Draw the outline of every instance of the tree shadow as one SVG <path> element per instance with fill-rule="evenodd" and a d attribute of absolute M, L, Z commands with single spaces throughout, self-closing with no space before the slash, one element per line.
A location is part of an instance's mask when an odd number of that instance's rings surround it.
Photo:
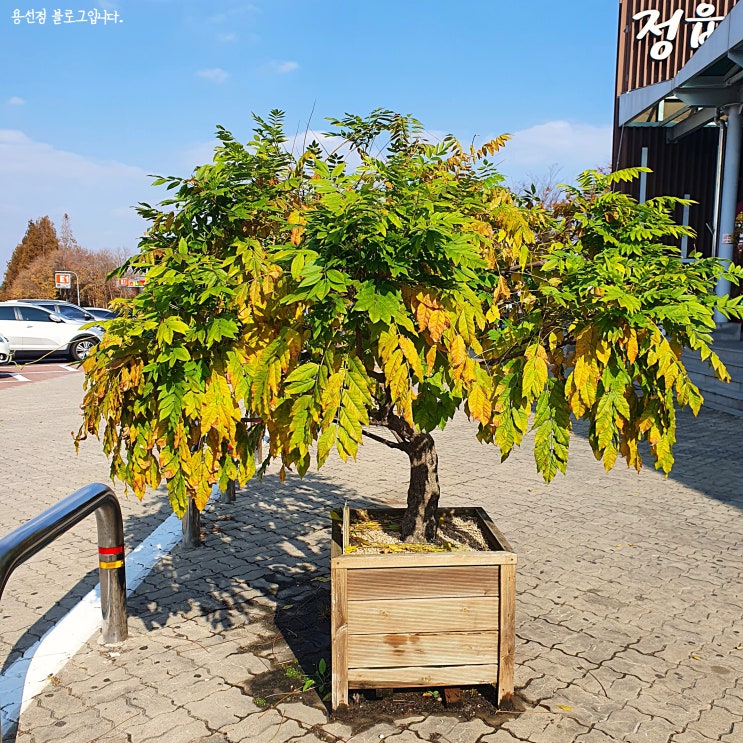
<path fill-rule="evenodd" d="M 279 630 L 288 624 L 283 620 L 301 612 L 306 629 L 299 654 L 311 665 L 327 655 L 325 648 L 329 648 L 329 617 L 325 608 L 329 605 L 330 510 L 351 499 L 362 508 L 382 505 L 382 501 L 360 497 L 357 491 L 339 485 L 317 473 L 300 478 L 291 476 L 283 485 L 277 475 L 269 475 L 238 490 L 235 503 L 221 501 L 208 505 L 202 514 L 202 546 L 187 550 L 180 544 L 175 547 L 167 560 L 160 561 L 129 598 L 129 615 L 139 619 L 149 631 L 164 627 L 174 619 L 202 617 L 216 633 L 235 628 L 257 613 L 264 617 L 269 614 Z M 291 645 L 293 632 L 286 639 Z"/>
<path fill-rule="evenodd" d="M 703 407 L 696 418 L 687 408 L 677 413 L 677 440 L 673 448 L 675 462 L 669 474 L 669 479 L 700 492 L 710 498 L 743 510 L 743 443 L 741 437 L 743 430 L 743 419 L 726 413 Z M 640 446 L 645 469 L 652 471 L 653 461 L 647 443 Z M 586 422 L 580 421 L 574 424 L 574 432 L 583 439 L 588 439 L 588 426 Z M 657 472 L 658 477 L 664 477 L 663 472 Z"/>

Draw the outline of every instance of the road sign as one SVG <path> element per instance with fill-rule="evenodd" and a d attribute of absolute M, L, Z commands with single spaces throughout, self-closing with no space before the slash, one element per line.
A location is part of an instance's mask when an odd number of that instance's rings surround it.
<path fill-rule="evenodd" d="M 58 288 L 68 289 L 71 288 L 71 272 L 55 272 L 54 276 L 55 278 L 55 287 Z"/>

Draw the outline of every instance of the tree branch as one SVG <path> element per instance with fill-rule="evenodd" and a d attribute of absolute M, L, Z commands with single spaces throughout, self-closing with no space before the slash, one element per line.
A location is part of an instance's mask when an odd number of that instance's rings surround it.
<path fill-rule="evenodd" d="M 371 433 L 367 431 L 362 429 L 362 435 L 387 446 L 394 449 L 404 450 L 405 444 L 401 442 L 396 443 L 388 440 L 383 437 Z"/>

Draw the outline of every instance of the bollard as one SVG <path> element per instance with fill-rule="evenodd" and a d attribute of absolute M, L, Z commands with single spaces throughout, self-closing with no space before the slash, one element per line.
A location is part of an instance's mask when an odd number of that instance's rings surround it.
<path fill-rule="evenodd" d="M 126 640 L 128 634 L 127 621 L 123 523 L 120 505 L 114 492 L 106 485 L 95 483 L 78 490 L 58 503 L 14 530 L 0 539 L 0 599 L 9 578 L 15 569 L 89 515 L 95 511 L 97 526 L 102 619 L 102 643 L 107 644 L 118 644 Z"/>

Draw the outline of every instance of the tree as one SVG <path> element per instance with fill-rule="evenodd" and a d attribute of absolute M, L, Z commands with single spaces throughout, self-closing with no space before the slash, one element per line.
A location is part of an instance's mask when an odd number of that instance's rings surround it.
<path fill-rule="evenodd" d="M 38 258 L 47 256 L 59 248 L 59 243 L 54 225 L 47 215 L 36 220 L 29 220 L 27 230 L 21 241 L 15 249 L 7 265 L 2 286 L 0 286 L 0 296 L 4 298 L 11 285 L 22 271 Z"/>
<path fill-rule="evenodd" d="M 197 168 L 189 179 L 159 179 L 176 194 L 158 207 L 142 204 L 139 211 L 152 224 L 125 268 L 147 273 L 146 290 L 127 303 L 126 316 L 112 322 L 96 353 L 87 359 L 84 420 L 76 440 L 101 433 L 113 474 L 142 495 L 165 480 L 174 511 L 182 515 L 191 497 L 202 509 L 214 482 L 246 481 L 256 473 L 252 454 L 266 429 L 271 439 L 266 464 L 273 458 L 304 475 L 310 467 L 312 446 L 319 467 L 334 448 L 343 459 L 356 456 L 364 435 L 406 454 L 412 467 L 402 536 L 412 542 L 434 538 L 439 490 L 433 433 L 461 409 L 478 424 L 478 439 L 497 445 L 504 459 L 532 428 L 536 466 L 547 481 L 566 468 L 573 419 L 589 421 L 591 446 L 608 470 L 621 455 L 631 467 L 641 468 L 640 442 L 647 441 L 658 468 L 670 471 L 678 404 L 698 410 L 702 399 L 680 360 L 683 347 L 698 349 L 723 379 L 727 372 L 710 348 L 713 309 L 739 316 L 740 302 L 710 294 L 711 282 L 724 270 L 737 280 L 742 272 L 703 258 L 688 266 L 662 241 L 689 233 L 669 217 L 679 199 L 659 198 L 640 204 L 611 186 L 638 174 L 639 169 L 611 174 L 585 173 L 554 210 L 514 198 L 488 159 L 505 143 L 505 136 L 466 151 L 452 136 L 435 145 L 424 142 L 422 125 L 409 117 L 380 110 L 331 122 L 343 147 L 327 155 L 313 142 L 297 159 L 286 152 L 281 111 L 256 120 L 255 136 L 246 148 L 221 127 L 214 162 Z"/>

